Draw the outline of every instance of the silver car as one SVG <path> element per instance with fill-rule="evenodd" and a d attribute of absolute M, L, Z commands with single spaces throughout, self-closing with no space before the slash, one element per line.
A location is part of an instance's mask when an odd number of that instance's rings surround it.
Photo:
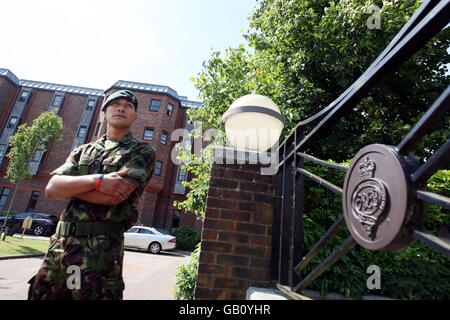
<path fill-rule="evenodd" d="M 174 250 L 176 247 L 176 238 L 171 235 L 164 234 L 154 228 L 141 226 L 135 226 L 130 229 L 124 233 L 124 248 L 145 250 L 150 252 L 154 254 L 158 253 L 162 250 Z"/>

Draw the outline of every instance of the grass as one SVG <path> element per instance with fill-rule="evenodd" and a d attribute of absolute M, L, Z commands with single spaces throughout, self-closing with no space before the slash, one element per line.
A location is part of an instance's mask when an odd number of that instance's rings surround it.
<path fill-rule="evenodd" d="M 47 240 L 25 239 L 27 238 L 22 239 L 10 236 L 7 236 L 5 241 L 1 241 L 0 237 L 0 256 L 18 255 L 25 254 L 45 253 L 49 246 L 49 241 Z"/>

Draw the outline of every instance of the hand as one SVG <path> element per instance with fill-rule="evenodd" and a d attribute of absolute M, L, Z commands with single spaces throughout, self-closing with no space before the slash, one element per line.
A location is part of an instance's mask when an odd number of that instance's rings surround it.
<path fill-rule="evenodd" d="M 136 189 L 136 186 L 132 183 L 126 180 L 122 177 L 128 173 L 128 168 L 122 171 L 105 174 L 100 184 L 99 191 L 106 194 L 116 197 L 121 202 L 128 198 L 131 193 Z"/>

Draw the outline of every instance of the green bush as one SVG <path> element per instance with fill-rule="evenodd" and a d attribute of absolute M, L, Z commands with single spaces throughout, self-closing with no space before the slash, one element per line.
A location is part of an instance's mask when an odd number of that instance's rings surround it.
<path fill-rule="evenodd" d="M 0 214 L 0 216 L 6 216 L 7 212 L 8 211 L 1 211 Z M 9 214 L 9 216 L 13 215 L 17 213 L 17 211 L 11 210 Z"/>
<path fill-rule="evenodd" d="M 201 230 L 197 230 L 190 227 L 185 226 L 183 227 L 179 227 L 174 230 L 172 234 L 176 237 L 177 244 L 177 248 L 183 250 L 194 251 L 198 243 L 200 242 L 201 238 Z"/>
<path fill-rule="evenodd" d="M 200 247 L 200 243 L 198 243 L 196 248 L 191 255 L 191 261 L 186 265 L 182 265 L 177 268 L 176 283 L 173 291 L 177 300 L 193 300 L 199 260 Z"/>
<path fill-rule="evenodd" d="M 336 292 L 359 299 L 364 295 L 381 295 L 398 299 L 431 299 L 448 300 L 450 296 L 450 282 L 445 280 L 450 278 L 450 260 L 438 251 L 429 247 L 420 241 L 415 241 L 406 248 L 397 252 L 370 251 L 358 246 L 351 250 L 340 260 L 313 282 L 308 289 L 319 290 L 323 296 L 330 292 Z M 305 185 L 304 246 L 305 255 L 342 213 L 342 198 L 330 193 L 330 202 L 327 209 L 327 202 L 326 190 L 318 184 L 306 180 Z M 424 229 L 434 234 L 440 226 L 449 225 L 450 217 L 448 210 L 433 205 L 429 205 Z M 303 271 L 303 277 L 311 271 L 337 248 L 350 234 L 347 228 L 344 228 Z M 428 181 L 427 190 L 448 195 L 450 183 L 450 170 L 440 170 Z M 343 184 L 345 174 L 340 172 L 322 167 L 307 167 L 308 170 L 339 185 Z M 366 271 L 370 265 L 376 265 L 380 267 L 381 273 L 381 290 L 367 290 L 366 282 L 369 276 Z"/>

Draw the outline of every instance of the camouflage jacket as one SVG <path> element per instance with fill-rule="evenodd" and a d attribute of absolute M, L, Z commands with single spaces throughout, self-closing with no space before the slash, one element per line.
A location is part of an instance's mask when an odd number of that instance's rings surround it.
<path fill-rule="evenodd" d="M 131 131 L 119 140 L 110 140 L 104 135 L 94 142 L 82 145 L 72 151 L 64 164 L 49 174 L 52 175 L 56 174 L 78 176 L 92 174 L 106 174 L 123 170 L 128 169 L 128 173 L 123 177 L 137 186 L 137 187 L 126 200 L 119 204 L 114 206 L 102 205 L 90 203 L 76 198 L 72 198 L 60 217 L 60 220 L 72 222 L 83 221 L 107 221 L 111 222 L 124 223 L 125 230 L 135 224 L 138 218 L 138 201 L 154 170 L 156 159 L 156 154 L 152 146 L 147 143 L 142 142 L 132 136 Z"/>

